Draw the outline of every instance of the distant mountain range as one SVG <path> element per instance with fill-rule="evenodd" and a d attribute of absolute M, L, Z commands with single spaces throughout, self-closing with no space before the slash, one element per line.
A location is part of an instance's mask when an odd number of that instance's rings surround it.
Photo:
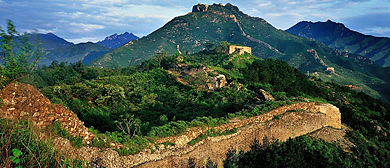
<path fill-rule="evenodd" d="M 91 42 L 87 42 L 89 43 L 82 43 L 52 50 L 50 50 L 48 54 L 44 56 L 42 60 L 40 60 L 40 64 L 43 65 L 50 65 L 55 59 L 59 62 L 63 62 L 74 63 L 79 61 L 83 61 L 83 63 L 88 63 L 87 59 L 88 60 L 91 60 L 106 53 L 112 49 L 102 46 L 101 46 Z M 83 60 L 86 59 L 86 61 Z"/>
<path fill-rule="evenodd" d="M 64 62 L 73 63 L 81 60 L 85 64 L 94 59 L 106 53 L 114 48 L 116 48 L 130 41 L 139 38 L 131 33 L 126 32 L 120 35 L 114 34 L 105 38 L 105 39 L 96 43 L 92 43 L 92 42 L 76 44 L 69 42 L 64 39 L 59 37 L 53 33 L 41 34 L 29 34 L 29 42 L 34 43 L 41 42 L 44 49 L 49 53 L 43 57 L 40 61 L 40 65 L 51 65 L 52 61 L 56 60 L 60 62 Z"/>
<path fill-rule="evenodd" d="M 117 35 L 116 33 L 112 35 L 105 38 L 104 40 L 97 42 L 97 44 L 110 48 L 117 48 L 127 43 L 132 40 L 134 40 L 140 38 L 136 36 L 132 33 L 125 32 L 125 33 Z"/>
<path fill-rule="evenodd" d="M 230 43 L 248 46 L 252 47 L 252 54 L 260 58 L 271 58 L 284 60 L 294 67 L 305 73 L 309 72 L 311 74 L 319 77 L 323 80 L 337 83 L 343 85 L 352 85 L 360 87 L 367 93 L 378 98 L 383 96 L 385 101 L 390 98 L 390 93 L 383 92 L 388 86 L 390 79 L 390 69 L 383 68 L 374 64 L 374 62 L 362 56 L 344 52 L 330 48 L 322 43 L 309 39 L 301 38 L 284 31 L 275 28 L 263 19 L 249 16 L 240 11 L 238 7 L 228 4 L 224 5 L 217 4 L 211 5 L 194 5 L 193 11 L 183 16 L 176 17 L 162 27 L 150 34 L 140 39 L 134 40 L 91 61 L 88 65 L 99 67 L 123 67 L 140 64 L 144 60 L 146 60 L 154 56 L 157 52 L 166 51 L 170 54 L 177 52 L 186 53 L 194 53 L 205 49 L 205 43 L 209 42 L 217 44 L 222 41 L 226 41 Z M 336 71 L 329 71 L 333 69 Z"/>
<path fill-rule="evenodd" d="M 69 42 L 64 39 L 59 37 L 52 33 L 49 33 L 45 34 L 29 34 L 29 42 L 32 43 L 42 42 L 42 47 L 46 50 L 52 50 L 60 48 L 62 48 L 74 45 L 74 43 Z"/>
<path fill-rule="evenodd" d="M 369 35 L 365 35 L 361 33 L 351 30 L 341 23 L 337 23 L 329 20 L 326 22 L 314 22 L 302 21 L 285 31 L 301 37 L 311 38 L 318 41 L 322 42 L 328 46 L 337 49 L 356 54 L 362 55 L 368 58 L 373 61 L 378 65 L 386 67 L 390 66 L 390 38 L 384 37 L 376 37 Z"/>

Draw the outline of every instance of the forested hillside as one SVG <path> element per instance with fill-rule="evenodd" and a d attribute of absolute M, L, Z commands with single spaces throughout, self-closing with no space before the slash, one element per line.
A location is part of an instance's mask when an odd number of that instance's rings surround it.
<path fill-rule="evenodd" d="M 376 37 L 364 34 L 351 30 L 341 23 L 337 23 L 329 20 L 325 22 L 311 22 L 303 21 L 298 23 L 286 31 L 297 36 L 307 38 L 311 38 L 317 41 L 322 42 L 328 46 L 337 49 L 351 53 L 358 54 L 366 57 L 373 61 L 377 64 L 381 66 L 386 67 L 390 66 L 390 38 L 386 37 Z"/>
<path fill-rule="evenodd" d="M 330 48 L 322 43 L 308 39 L 300 38 L 282 30 L 278 30 L 265 20 L 257 17 L 252 17 L 244 13 L 237 7 L 229 3 L 225 5 L 214 4 L 212 5 L 195 5 L 194 9 L 203 9 L 201 10 L 195 10 L 185 15 L 176 17 L 160 28 L 145 37 L 132 41 L 96 59 L 91 61 L 88 65 L 96 67 L 124 67 L 138 65 L 154 56 L 158 52 L 166 51 L 170 55 L 176 52 L 180 52 L 184 54 L 195 53 L 208 48 L 203 44 L 218 44 L 223 41 L 246 46 L 252 47 L 252 54 L 259 58 L 266 59 L 270 58 L 283 60 L 293 67 L 306 74 L 307 73 L 318 76 L 323 80 L 329 82 L 334 82 L 341 85 L 351 85 L 359 87 L 367 94 L 387 102 L 390 98 L 390 94 L 386 89 L 390 80 L 390 69 L 380 67 L 370 60 L 362 56 L 343 52 Z M 328 67 L 335 71 L 327 71 Z"/>
<path fill-rule="evenodd" d="M 324 165 L 367 166 L 386 167 L 389 163 L 387 159 L 390 155 L 388 134 L 389 130 L 390 108 L 382 102 L 363 93 L 354 91 L 349 88 L 332 83 L 326 83 L 317 78 L 309 78 L 282 61 L 270 59 L 262 60 L 247 54 L 243 55 L 228 55 L 222 52 L 223 43 L 212 49 L 193 54 L 186 55 L 176 54 L 169 56 L 161 53 L 137 66 L 125 68 L 103 69 L 86 67 L 79 63 L 69 65 L 61 64 L 55 64 L 38 70 L 22 81 L 36 85 L 52 102 L 63 104 L 75 112 L 82 121 L 99 137 L 111 142 L 122 144 L 127 148 L 115 149 L 121 154 L 133 154 L 147 147 L 155 138 L 172 136 L 182 132 L 187 128 L 197 126 L 214 126 L 228 122 L 228 118 L 233 118 L 238 116 L 247 117 L 261 114 L 284 104 L 303 101 L 314 101 L 327 102 L 339 106 L 342 116 L 342 122 L 352 129 L 346 136 L 355 146 L 350 149 L 351 154 L 334 145 L 304 137 L 282 143 L 271 144 L 263 146 L 255 145 L 249 153 L 241 154 L 227 155 L 226 164 L 251 166 L 256 165 L 256 160 L 272 157 L 280 158 L 277 163 L 269 164 L 273 167 L 283 167 L 286 163 L 297 165 L 315 158 Z M 214 77 L 224 75 L 226 79 L 226 86 L 219 88 L 215 88 L 211 90 L 204 86 L 213 82 Z M 264 89 L 275 97 L 276 101 L 270 102 L 259 101 L 259 89 Z M 126 121 L 132 121 L 132 126 L 129 132 L 120 129 L 117 125 Z M 301 145 L 304 150 L 300 151 L 295 150 L 296 145 Z M 107 145 L 95 141 L 94 145 L 103 147 Z M 290 154 L 300 159 L 288 160 Z M 313 151 L 322 155 L 312 155 Z"/>

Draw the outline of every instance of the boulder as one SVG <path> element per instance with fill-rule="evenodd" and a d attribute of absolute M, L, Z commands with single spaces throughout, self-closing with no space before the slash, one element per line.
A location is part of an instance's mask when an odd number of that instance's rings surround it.
<path fill-rule="evenodd" d="M 257 98 L 261 101 L 275 101 L 275 100 L 271 94 L 266 91 L 262 89 L 258 89 L 260 90 L 257 92 Z"/>

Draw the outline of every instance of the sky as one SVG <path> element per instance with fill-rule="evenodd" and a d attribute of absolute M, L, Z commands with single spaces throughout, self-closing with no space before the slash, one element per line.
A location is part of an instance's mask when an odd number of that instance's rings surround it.
<path fill-rule="evenodd" d="M 177 16 L 185 15 L 192 10 L 192 6 L 200 2 L 204 4 L 223 3 L 223 4 L 230 3 L 238 7 L 242 11 L 248 15 L 263 18 L 276 28 L 284 30 L 303 20 L 313 22 L 330 20 L 342 23 L 352 30 L 371 35 L 383 37 L 390 37 L 390 0 L 279 0 L 229 0 L 211 1 L 207 0 L 201 1 L 189 0 L 185 1 L 181 0 L 143 0 L 0 0 L 0 26 L 5 30 L 6 20 L 8 19 L 12 20 L 18 31 L 23 32 L 53 33 L 71 42 L 77 43 L 90 41 L 96 42 L 111 34 L 129 32 L 141 37 L 149 34 L 156 30 L 172 19 Z"/>

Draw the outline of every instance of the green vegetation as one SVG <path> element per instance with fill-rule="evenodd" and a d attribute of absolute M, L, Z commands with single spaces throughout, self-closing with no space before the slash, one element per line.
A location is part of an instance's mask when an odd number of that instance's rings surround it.
<path fill-rule="evenodd" d="M 199 136 L 192 140 L 188 142 L 188 145 L 194 145 L 199 142 L 207 138 L 208 137 L 213 137 L 227 135 L 232 134 L 237 132 L 237 129 L 235 128 L 227 130 L 226 130 L 222 132 L 214 130 L 214 129 L 207 130 L 205 133 L 199 135 Z"/>
<path fill-rule="evenodd" d="M 80 60 L 84 61 L 83 62 L 83 63 L 87 63 L 95 58 L 100 56 L 106 53 L 112 49 L 90 42 L 87 43 L 82 43 L 65 47 L 59 48 L 52 50 L 50 50 L 48 54 L 44 55 L 42 60 L 41 60 L 39 64 L 42 65 L 49 65 L 54 61 L 71 63 L 75 63 Z"/>
<path fill-rule="evenodd" d="M 218 43 L 225 42 L 252 47 L 252 54 L 259 58 L 266 59 L 270 58 L 284 60 L 291 66 L 302 72 L 325 74 L 320 76 L 323 81 L 330 82 L 334 82 L 340 85 L 355 85 L 363 88 L 365 93 L 389 103 L 390 96 L 386 84 L 390 82 L 389 69 L 381 67 L 358 55 L 348 53 L 348 57 L 344 57 L 345 53 L 336 51 L 322 43 L 307 39 L 300 38 L 289 33 L 275 28 L 263 19 L 249 16 L 240 11 L 236 6 L 230 5 L 221 6 L 217 5 L 210 5 L 207 12 L 193 12 L 175 18 L 159 29 L 145 37 L 135 40 L 130 43 L 112 51 L 90 62 L 88 65 L 99 67 L 124 67 L 138 65 L 151 58 L 158 52 L 166 51 L 168 56 L 178 52 L 178 47 L 182 54 L 203 52 L 204 54 L 213 50 Z M 231 66 L 240 67 L 235 65 L 238 62 L 248 60 L 249 64 L 253 59 L 244 59 L 240 56 L 227 63 L 224 68 Z M 329 77 L 326 71 L 327 67 L 334 67 L 336 72 Z M 215 66 L 221 62 L 215 61 L 206 64 L 210 66 Z M 239 77 L 239 73 L 232 71 L 230 75 L 233 77 Z M 198 57 L 197 60 L 211 59 L 211 57 Z M 220 50 L 223 47 L 214 49 L 220 54 Z M 213 54 L 217 59 L 219 54 Z"/>
<path fill-rule="evenodd" d="M 36 130 L 39 130 L 33 126 L 31 122 L 25 121 L 20 121 L 16 122 L 6 119 L 0 118 L 0 127 L 1 131 L 0 138 L 0 167 L 85 167 L 85 163 L 79 160 L 69 159 L 52 147 L 51 136 L 45 141 L 41 140 L 37 140 L 38 136 Z M 46 131 L 47 135 L 51 135 L 51 133 Z"/>
<path fill-rule="evenodd" d="M 210 136 L 217 136 L 235 133 L 235 129 L 222 132 L 216 131 L 211 128 L 228 122 L 228 118 L 256 116 L 283 105 L 305 100 L 331 103 L 339 107 L 342 114 L 342 122 L 352 128 L 346 137 L 357 146 L 350 149 L 352 153 L 346 153 L 336 146 L 304 137 L 290 140 L 285 143 L 270 144 L 261 148 L 261 152 L 256 148 L 245 154 L 232 155 L 233 161 L 227 161 L 232 165 L 253 166 L 257 159 L 269 160 L 274 157 L 283 164 L 312 166 L 302 163 L 310 159 L 320 158 L 312 163 L 323 165 L 335 165 L 367 167 L 378 165 L 378 167 L 389 167 L 390 143 L 388 136 L 390 128 L 390 108 L 382 102 L 367 95 L 333 83 L 326 83 L 318 78 L 309 78 L 283 61 L 272 59 L 259 59 L 249 54 L 239 55 L 228 55 L 223 52 L 228 43 L 224 42 L 213 46 L 207 44 L 206 50 L 192 54 L 182 54 L 176 53 L 171 56 L 164 53 L 157 54 L 154 59 L 147 60 L 136 66 L 124 68 L 103 69 L 83 66 L 82 62 L 69 64 L 54 62 L 49 66 L 42 66 L 20 81 L 34 85 L 48 98 L 54 103 L 62 104 L 74 112 L 97 137 L 92 141 L 92 145 L 102 148 L 109 148 L 112 144 L 120 146 L 115 149 L 121 155 L 135 154 L 154 145 L 157 138 L 177 135 L 192 127 L 210 127 L 209 131 L 199 136 L 188 144 L 192 145 Z M 29 167 L 24 157 L 41 163 L 40 153 L 25 157 L 33 151 L 41 151 L 46 154 L 42 158 L 51 160 L 48 167 L 58 167 L 62 164 L 81 165 L 79 161 L 56 162 L 56 158 L 64 157 L 52 150 L 50 146 L 40 146 L 38 150 L 32 150 L 33 147 L 24 148 L 18 140 L 29 140 L 23 144 L 30 144 L 35 137 L 32 131 L 16 124 L 18 131 L 8 131 L 8 134 L 1 134 L 1 145 L 5 146 L 1 152 L 1 160 L 6 160 L 5 164 L 15 166 Z M 227 86 L 212 90 L 205 89 L 204 85 L 220 73 L 226 77 Z M 52 129 L 52 134 L 67 138 L 78 148 L 81 144 L 79 139 L 72 137 L 56 123 Z M 276 102 L 260 102 L 257 97 L 261 88 L 275 96 Z M 14 145 L 7 142 L 10 136 L 16 138 Z M 3 124 L 2 128 L 12 130 L 9 124 Z M 15 148 L 23 154 L 15 150 L 15 154 L 5 153 Z M 291 156 L 296 157 L 296 162 L 287 159 Z M 321 54 L 328 51 L 323 49 L 316 51 Z M 268 163 L 277 167 L 283 166 L 273 163 Z M 29 136 L 19 131 L 27 131 Z M 174 145 L 167 141 L 165 145 Z M 31 143 L 39 146 L 40 142 Z"/>
<path fill-rule="evenodd" d="M 73 147 L 78 148 L 80 148 L 82 145 L 82 139 L 80 137 L 76 137 L 69 134 L 69 132 L 67 132 L 67 130 L 61 127 L 61 123 L 57 121 L 51 125 L 51 131 L 49 131 L 54 133 L 54 135 L 62 137 L 69 140 Z"/>
<path fill-rule="evenodd" d="M 380 66 L 390 66 L 389 52 L 390 50 L 387 46 L 390 42 L 390 39 L 385 37 L 376 37 L 369 35 L 365 35 L 351 30 L 346 27 L 341 23 L 336 23 L 329 20 L 326 22 L 318 22 L 314 23 L 305 21 L 300 22 L 295 25 L 287 30 L 286 31 L 295 35 L 308 38 L 312 38 L 325 44 L 330 47 L 341 50 L 348 50 L 348 52 L 361 55 L 366 57 L 370 59 Z"/>
<path fill-rule="evenodd" d="M 1 49 L 0 56 L 1 60 L 0 71 L 0 89 L 6 85 L 11 82 L 22 78 L 32 72 L 40 59 L 44 52 L 40 45 L 32 46 L 28 41 L 27 34 L 22 35 L 17 32 L 11 20 L 7 20 L 7 31 L 3 30 L 0 26 L 0 31 L 1 43 L 0 47 Z M 28 62 L 31 60 L 31 63 Z"/>
<path fill-rule="evenodd" d="M 122 155 L 133 154 L 151 146 L 147 145 L 154 142 L 155 138 L 171 136 L 182 133 L 189 127 L 213 127 L 227 122 L 227 118 L 255 116 L 267 112 L 280 106 L 304 100 L 326 102 L 334 104 L 341 109 L 343 122 L 350 126 L 357 132 L 350 135 L 361 136 L 378 145 L 384 145 L 388 143 L 386 139 L 368 138 L 377 136 L 374 129 L 373 120 L 386 132 L 388 128 L 388 120 L 387 105 L 360 92 L 358 93 L 347 88 L 333 83 L 325 83 L 318 79 L 309 79 L 297 70 L 282 61 L 273 59 L 261 60 L 248 55 L 242 56 L 227 55 L 218 51 L 218 46 L 214 46 L 214 48 L 194 54 L 186 55 L 175 54 L 145 61 L 141 65 L 127 68 L 101 69 L 86 67 L 79 63 L 69 65 L 54 63 L 47 67 L 41 67 L 30 76 L 22 81 L 29 83 L 36 84 L 51 101 L 63 104 L 75 112 L 85 123 L 98 138 L 93 141 L 93 145 L 103 148 L 109 147 L 110 143 L 121 144 L 125 146 L 116 150 Z M 186 63 L 186 67 L 195 68 L 205 66 L 216 72 L 224 74 L 229 86 L 213 91 L 198 88 L 199 84 L 191 78 L 184 79 L 189 85 L 178 82 L 175 75 L 166 71 L 183 73 L 187 71 L 177 65 Z M 259 89 L 263 89 L 274 95 L 277 101 L 257 103 L 255 97 Z M 207 133 L 191 141 L 192 145 L 210 136 L 223 135 L 219 133 Z M 239 57 L 244 57 L 249 60 L 240 62 L 232 61 Z"/>
<path fill-rule="evenodd" d="M 251 150 L 247 152 L 239 152 L 234 149 L 229 151 L 226 155 L 227 157 L 224 163 L 224 167 L 228 168 L 247 167 L 269 167 L 273 168 L 280 167 L 351 167 L 355 166 L 360 167 L 365 167 L 359 159 L 354 159 L 352 155 L 344 151 L 339 147 L 333 144 L 327 143 L 323 141 L 311 139 L 305 136 L 301 136 L 293 139 L 289 139 L 285 142 L 270 142 L 265 138 L 262 143 L 255 139 L 251 146 Z M 382 166 L 378 165 L 376 166 L 380 167 Z"/>

